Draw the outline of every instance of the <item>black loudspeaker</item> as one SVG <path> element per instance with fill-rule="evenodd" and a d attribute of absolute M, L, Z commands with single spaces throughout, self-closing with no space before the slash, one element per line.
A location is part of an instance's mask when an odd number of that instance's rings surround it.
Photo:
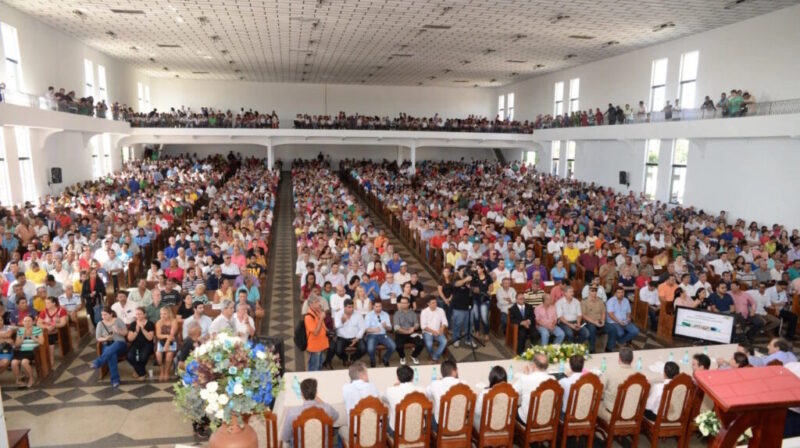
<path fill-rule="evenodd" d="M 51 183 L 54 184 L 58 184 L 62 183 L 62 171 L 60 167 L 55 167 L 51 168 Z"/>
<path fill-rule="evenodd" d="M 285 372 L 285 354 L 284 343 L 283 339 L 279 338 L 269 337 L 262 337 L 258 336 L 254 338 L 254 342 L 263 344 L 266 348 L 268 350 L 272 352 L 278 356 L 280 368 L 280 372 L 279 372 L 282 377 Z"/>
<path fill-rule="evenodd" d="M 625 171 L 619 171 L 619 183 L 623 185 L 627 185 L 629 184 L 628 177 L 628 173 Z"/>

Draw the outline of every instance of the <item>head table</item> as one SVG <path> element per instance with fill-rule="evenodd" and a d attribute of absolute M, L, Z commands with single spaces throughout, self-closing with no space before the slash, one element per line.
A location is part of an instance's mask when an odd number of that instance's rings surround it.
<path fill-rule="evenodd" d="M 330 371 L 306 372 L 287 372 L 284 376 L 284 389 L 278 394 L 273 411 L 278 415 L 278 430 L 282 427 L 286 409 L 302 404 L 302 398 L 297 396 L 292 386 L 295 378 L 301 382 L 307 378 L 315 378 L 318 382 L 318 396 L 325 402 L 333 406 L 340 414 L 335 426 L 345 426 L 347 422 L 342 394 L 342 386 L 349 381 L 347 368 Z M 716 359 L 721 357 L 727 359 L 731 359 L 736 349 L 736 344 L 686 347 L 634 351 L 634 368 L 635 370 L 641 357 L 642 365 L 640 372 L 646 376 L 651 383 L 663 381 L 663 364 L 671 359 L 679 365 L 681 372 L 691 375 L 691 357 L 697 353 L 705 353 L 712 359 L 712 368 L 716 368 Z M 508 360 L 457 363 L 459 379 L 471 386 L 476 392 L 488 385 L 488 376 L 492 366 L 501 365 L 510 377 L 509 382 L 513 383 L 516 377 L 523 373 L 529 362 L 522 360 Z M 382 393 L 389 387 L 397 383 L 396 367 L 368 368 L 369 381 L 377 386 Z M 602 376 L 601 368 L 604 358 L 608 370 L 618 365 L 618 353 L 592 354 L 585 362 L 584 371 L 594 371 Z M 434 368 L 438 379 L 441 378 L 438 365 L 423 365 L 415 366 L 408 364 L 417 370 L 418 377 L 415 381 L 417 386 L 423 389 L 432 381 Z M 551 364 L 548 373 L 558 374 L 561 366 Z M 565 373 L 569 373 L 568 362 L 564 367 Z"/>

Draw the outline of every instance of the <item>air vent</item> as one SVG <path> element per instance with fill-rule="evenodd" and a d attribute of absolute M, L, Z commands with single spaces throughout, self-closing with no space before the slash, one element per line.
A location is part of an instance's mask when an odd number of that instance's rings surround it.
<path fill-rule="evenodd" d="M 584 35 L 569 35 L 568 37 L 572 39 L 585 40 L 590 40 L 595 38 L 594 36 Z"/>
<path fill-rule="evenodd" d="M 536 64 L 534 67 L 534 69 L 540 69 L 545 67 L 545 65 L 543 64 Z"/>
<path fill-rule="evenodd" d="M 485 55 L 488 55 L 495 52 L 497 51 L 494 49 L 487 49 L 483 51 L 484 56 Z"/>
<path fill-rule="evenodd" d="M 570 16 L 565 14 L 558 14 L 558 15 L 550 19 L 550 21 L 548 21 L 552 24 L 555 24 L 559 22 L 570 18 Z"/>
<path fill-rule="evenodd" d="M 229 51 L 225 49 L 221 50 L 220 49 L 221 54 L 226 55 L 230 52 Z"/>
<path fill-rule="evenodd" d="M 744 3 L 748 0 L 736 0 L 728 4 L 724 7 L 725 10 L 729 10 L 740 4 Z"/>
<path fill-rule="evenodd" d="M 567 55 L 566 55 L 564 59 L 567 60 L 577 57 L 577 55 L 575 54 L 569 54 Z"/>
<path fill-rule="evenodd" d="M 157 44 L 157 47 L 162 48 L 181 48 L 181 46 L 177 44 Z"/>
<path fill-rule="evenodd" d="M 117 38 L 117 34 L 115 32 L 111 31 L 106 31 L 108 32 L 104 33 L 113 39 L 115 39 Z"/>
<path fill-rule="evenodd" d="M 512 38 L 512 42 L 516 42 L 527 37 L 527 35 L 523 34 L 517 34 Z"/>
<path fill-rule="evenodd" d="M 163 70 L 165 71 L 169 71 L 169 68 L 165 66 L 164 68 L 163 66 Z"/>
<path fill-rule="evenodd" d="M 154 63 L 156 62 L 155 58 L 151 57 L 150 56 L 149 61 Z"/>
<path fill-rule="evenodd" d="M 519 60 L 516 60 L 510 59 L 505 61 L 507 63 L 524 63 L 528 61 Z"/>
<path fill-rule="evenodd" d="M 470 81 L 466 80 L 455 80 L 452 82 L 457 83 L 467 83 Z"/>
<path fill-rule="evenodd" d="M 209 21 L 208 17 L 204 16 L 199 16 L 201 17 L 197 17 L 197 20 L 202 24 L 208 24 L 209 22 Z"/>
<path fill-rule="evenodd" d="M 619 43 L 621 42 L 614 40 L 606 42 L 601 46 L 604 47 L 609 47 L 617 45 L 621 44 Z"/>
<path fill-rule="evenodd" d="M 463 60 L 459 62 L 463 65 L 469 64 L 472 62 L 469 60 Z"/>
<path fill-rule="evenodd" d="M 209 74 L 209 72 L 207 71 L 194 71 L 191 73 L 198 75 L 205 74 Z"/>
<path fill-rule="evenodd" d="M 434 80 L 438 77 L 434 76 L 429 76 L 428 79 L 430 80 Z"/>
<path fill-rule="evenodd" d="M 146 13 L 142 10 L 124 9 L 111 9 L 111 12 L 117 14 L 126 14 L 139 15 L 143 15 Z"/>
<path fill-rule="evenodd" d="M 424 29 L 443 30 L 447 30 L 452 28 L 452 26 L 448 25 L 427 24 L 422 26 Z"/>
<path fill-rule="evenodd" d="M 135 46 L 132 46 L 128 48 L 132 51 L 138 51 L 139 49 L 139 48 Z"/>
<path fill-rule="evenodd" d="M 76 9 L 72 11 L 72 13 L 81 19 L 84 20 L 86 19 L 86 13 L 83 11 L 79 9 Z"/>
<path fill-rule="evenodd" d="M 662 30 L 670 28 L 675 27 L 675 24 L 672 22 L 669 22 L 661 24 L 653 28 L 652 32 L 658 32 Z"/>
<path fill-rule="evenodd" d="M 210 39 L 215 42 L 219 42 L 221 39 L 219 35 L 213 35 L 209 37 L 211 38 Z"/>
<path fill-rule="evenodd" d="M 444 73 L 446 74 L 451 72 L 453 70 L 449 69 L 444 69 L 443 72 Z"/>
<path fill-rule="evenodd" d="M 400 57 L 404 58 L 413 57 L 413 54 L 401 53 L 395 53 L 390 56 L 395 57 Z"/>

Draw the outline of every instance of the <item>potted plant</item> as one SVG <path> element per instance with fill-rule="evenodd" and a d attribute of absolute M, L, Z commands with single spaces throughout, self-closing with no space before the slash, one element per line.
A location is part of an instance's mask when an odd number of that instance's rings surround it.
<path fill-rule="evenodd" d="M 269 351 L 261 344 L 254 344 L 227 333 L 221 333 L 195 349 L 185 362 L 185 368 L 179 372 L 180 380 L 174 385 L 175 395 L 174 402 L 184 415 L 196 423 L 207 422 L 214 432 L 209 442 L 209 447 L 257 447 L 256 433 L 247 423 L 250 416 L 264 413 L 273 402 L 282 386 L 277 356 Z"/>
<path fill-rule="evenodd" d="M 587 346 L 584 344 L 550 344 L 548 345 L 536 345 L 529 348 L 517 357 L 520 359 L 530 361 L 532 360 L 535 354 L 540 353 L 547 355 L 549 363 L 554 364 L 567 360 L 574 355 L 580 355 L 586 357 L 590 356 Z"/>
<path fill-rule="evenodd" d="M 709 410 L 698 414 L 694 421 L 703 439 L 707 441 L 710 447 L 712 445 L 715 438 L 722 428 L 722 424 L 714 410 Z M 740 437 L 736 443 L 740 443 L 747 442 L 752 436 L 752 432 L 749 427 Z"/>

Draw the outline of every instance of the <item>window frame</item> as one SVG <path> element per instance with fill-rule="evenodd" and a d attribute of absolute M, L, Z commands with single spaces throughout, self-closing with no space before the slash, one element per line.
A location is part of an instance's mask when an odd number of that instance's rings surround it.
<path fill-rule="evenodd" d="M 661 111 L 664 107 L 667 99 L 666 94 L 667 75 L 669 66 L 668 58 L 660 58 L 652 60 L 650 88 L 650 111 Z M 656 68 L 661 61 L 664 61 L 663 78 L 664 78 L 663 83 L 656 84 Z M 657 97 L 656 91 L 659 91 L 663 92 L 663 100 L 661 105 L 656 107 L 655 104 L 655 100 Z"/>
<path fill-rule="evenodd" d="M 21 53 L 19 45 L 18 33 L 16 27 L 5 22 L 0 22 L 0 38 L 2 42 L 5 70 L 5 76 L 6 92 L 22 92 Z"/>
<path fill-rule="evenodd" d="M 660 153 L 661 139 L 647 139 L 645 145 L 643 182 L 642 193 L 650 200 L 655 200 L 658 188 L 658 169 L 660 161 Z M 648 173 L 652 170 L 653 174 L 653 182 L 652 195 L 648 195 Z M 652 145 L 655 145 L 655 152 L 656 158 L 654 163 L 650 161 L 650 155 L 653 151 Z"/>
<path fill-rule="evenodd" d="M 580 107 L 580 78 L 570 78 L 569 101 L 569 111 L 570 113 L 579 111 Z"/>
<path fill-rule="evenodd" d="M 498 96 L 498 117 L 501 122 L 505 119 L 505 96 L 506 95 L 502 94 Z"/>
<path fill-rule="evenodd" d="M 0 128 L 0 205 L 7 206 L 13 205 L 11 196 L 9 175 L 5 144 L 4 132 Z"/>
<path fill-rule="evenodd" d="M 568 140 L 566 147 L 566 179 L 574 179 L 576 145 L 576 141 Z"/>
<path fill-rule="evenodd" d="M 33 203 L 37 200 L 38 194 L 34 173 L 33 166 L 31 142 L 30 129 L 26 127 L 15 126 L 14 131 L 17 150 L 17 154 L 23 194 L 23 201 L 29 201 Z"/>
<path fill-rule="evenodd" d="M 699 50 L 689 51 L 681 55 L 681 63 L 679 69 L 679 76 L 678 97 L 681 103 L 681 108 L 692 109 L 696 108 L 697 92 L 696 88 L 697 84 L 697 75 L 699 68 Z M 696 55 L 695 68 L 693 75 L 691 78 L 684 79 L 684 72 L 687 56 Z M 687 87 L 692 85 L 693 95 L 690 102 L 687 102 L 685 96 Z"/>
<path fill-rule="evenodd" d="M 670 177 L 670 194 L 668 200 L 669 204 L 683 204 L 684 195 L 685 195 L 686 178 L 688 171 L 688 163 L 689 145 L 690 143 L 688 139 L 674 139 L 672 147 Z M 676 163 L 675 160 L 678 149 L 679 142 L 686 142 L 686 161 L 682 163 Z M 680 186 L 676 181 L 676 173 L 680 173 L 679 177 L 681 178 Z"/>
<path fill-rule="evenodd" d="M 84 89 L 84 96 L 89 97 L 89 96 L 93 97 L 95 96 L 94 89 L 95 84 L 94 69 L 94 65 L 92 61 L 85 58 L 84 61 L 84 78 L 85 82 Z"/>
<path fill-rule="evenodd" d="M 556 116 L 563 115 L 564 97 L 564 81 L 559 81 L 554 83 L 554 110 L 553 115 Z"/>
<path fill-rule="evenodd" d="M 514 111 L 515 95 L 513 92 L 509 92 L 506 96 L 506 116 L 510 122 L 514 120 Z"/>
<path fill-rule="evenodd" d="M 560 158 L 561 140 L 555 140 L 551 142 L 551 174 L 554 176 L 559 176 L 560 164 Z"/>

